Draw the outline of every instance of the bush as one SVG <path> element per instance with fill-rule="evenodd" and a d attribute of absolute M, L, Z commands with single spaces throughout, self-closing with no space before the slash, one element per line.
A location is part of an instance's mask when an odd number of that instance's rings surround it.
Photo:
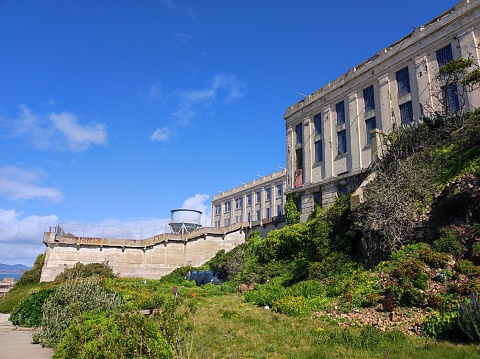
<path fill-rule="evenodd" d="M 48 288 L 40 291 L 36 293 L 30 295 L 19 303 L 15 308 L 11 314 L 10 319 L 14 325 L 17 325 L 25 327 L 36 327 L 41 324 L 43 312 L 42 311 L 42 307 L 44 303 L 50 296 L 54 292 L 54 288 Z"/>
<path fill-rule="evenodd" d="M 472 292 L 476 293 L 480 292 L 480 282 L 478 278 L 472 278 L 467 281 L 467 282 L 459 284 L 457 290 L 459 294 L 467 295 Z"/>
<path fill-rule="evenodd" d="M 459 242 L 453 229 L 442 229 L 440 232 L 440 237 L 432 243 L 432 248 L 438 252 L 447 253 L 452 255 L 457 258 L 464 250 L 463 245 Z"/>
<path fill-rule="evenodd" d="M 306 302 L 304 297 L 300 296 L 287 296 L 275 301 L 271 309 L 279 313 L 295 316 L 303 316 L 311 314 L 311 311 L 308 306 Z"/>
<path fill-rule="evenodd" d="M 419 252 L 419 259 L 425 263 L 426 264 L 433 268 L 446 268 L 448 263 L 450 260 L 449 254 L 434 251 L 430 248 L 426 248 L 426 249 Z"/>
<path fill-rule="evenodd" d="M 253 303 L 260 306 L 267 306 L 272 307 L 274 302 L 282 298 L 288 294 L 283 284 L 282 278 L 278 277 L 269 282 L 269 283 L 257 285 L 254 291 L 248 291 L 244 293 L 245 299 L 249 302 Z"/>
<path fill-rule="evenodd" d="M 55 292 L 50 295 L 43 305 L 43 311 L 42 326 L 40 334 L 40 340 L 44 346 L 56 347 L 63 337 L 65 330 L 76 317 L 83 313 L 88 312 L 98 313 L 106 311 L 111 311 L 119 308 L 122 302 L 122 298 L 114 292 L 109 291 L 100 285 L 100 281 L 98 277 L 95 276 L 86 278 L 77 278 L 74 280 L 65 282 L 55 288 Z"/>
<path fill-rule="evenodd" d="M 459 337 L 459 333 L 457 321 L 457 313 L 455 312 L 439 313 L 437 312 L 430 315 L 425 318 L 422 324 L 422 330 L 424 335 L 428 337 L 432 337 L 438 339 L 442 339 L 451 340 Z"/>
<path fill-rule="evenodd" d="M 479 274 L 480 270 L 480 268 L 479 267 L 474 265 L 470 260 L 460 260 L 455 263 L 455 269 L 459 272 L 466 275 L 475 275 Z"/>
<path fill-rule="evenodd" d="M 173 358 L 173 350 L 164 337 L 153 319 L 145 317 L 139 313 L 116 313 L 110 315 L 106 313 L 81 315 L 75 319 L 67 329 L 64 336 L 55 353 L 53 359 L 68 358 L 88 359 L 103 358 Z"/>
<path fill-rule="evenodd" d="M 108 262 L 98 263 L 92 263 L 85 265 L 79 262 L 77 262 L 72 268 L 68 268 L 58 275 L 56 279 L 59 280 L 64 280 L 71 279 L 79 277 L 84 278 L 89 277 L 95 275 L 106 278 L 114 278 L 115 276 L 111 267 L 108 266 Z"/>

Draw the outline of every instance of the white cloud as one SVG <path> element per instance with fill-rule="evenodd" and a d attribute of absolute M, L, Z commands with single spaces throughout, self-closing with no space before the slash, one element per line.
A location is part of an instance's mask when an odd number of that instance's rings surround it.
<path fill-rule="evenodd" d="M 204 88 L 198 89 L 188 89 L 183 91 L 178 94 L 179 98 L 179 107 L 176 112 L 175 121 L 171 126 L 167 127 L 157 128 L 151 136 L 151 140 L 165 141 L 169 139 L 172 134 L 177 133 L 177 128 L 182 128 L 189 127 L 193 124 L 193 120 L 196 115 L 198 106 L 203 109 L 211 106 L 220 99 L 227 105 L 237 99 L 244 97 L 246 94 L 246 87 L 245 83 L 234 75 L 216 74 L 209 85 Z"/>
<path fill-rule="evenodd" d="M 46 175 L 41 169 L 33 170 L 26 170 L 13 166 L 7 166 L 5 167 L 0 167 L 0 196 L 4 196 L 12 200 L 24 200 L 45 199 L 55 202 L 59 202 L 63 197 L 62 192 L 57 188 L 39 185 L 38 182 Z"/>
<path fill-rule="evenodd" d="M 192 197 L 190 197 L 185 200 L 182 205 L 182 208 L 189 209 L 197 210 L 202 212 L 204 215 L 209 207 L 205 202 L 211 197 L 207 194 L 196 194 Z"/>
<path fill-rule="evenodd" d="M 63 135 L 70 150 L 76 152 L 84 150 L 94 144 L 105 144 L 107 140 L 106 126 L 104 124 L 92 123 L 83 126 L 78 123 L 78 118 L 73 113 L 67 112 L 63 112 L 59 114 L 53 113 L 49 117 L 53 124 L 55 129 L 59 131 Z"/>
<path fill-rule="evenodd" d="M 167 141 L 170 137 L 171 133 L 171 130 L 166 127 L 161 127 L 163 128 L 157 128 L 150 138 L 153 141 L 158 141 L 163 142 Z"/>
<path fill-rule="evenodd" d="M 45 114 L 39 114 L 34 112 L 27 105 L 20 105 L 18 118 L 8 120 L 12 136 L 21 138 L 30 143 L 37 149 L 46 149 L 69 150 L 75 152 L 86 150 L 92 145 L 98 145 L 107 143 L 107 132 L 105 124 L 92 122 L 85 124 L 80 124 L 78 118 L 74 113 L 68 112 Z"/>
<path fill-rule="evenodd" d="M 45 252 L 45 248 L 43 244 L 43 234 L 46 228 L 51 226 L 55 226 L 59 218 L 55 215 L 42 216 L 34 215 L 26 217 L 22 217 L 22 212 L 17 212 L 14 210 L 8 210 L 0 208 L 0 241 L 0 261 L 5 264 L 15 264 L 20 263 L 28 266 L 32 266 L 35 259 L 38 255 Z"/>

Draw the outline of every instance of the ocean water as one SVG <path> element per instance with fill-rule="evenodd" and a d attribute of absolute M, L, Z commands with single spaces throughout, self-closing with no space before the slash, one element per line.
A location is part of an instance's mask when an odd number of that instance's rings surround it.
<path fill-rule="evenodd" d="M 0 273 L 0 281 L 3 281 L 3 278 L 14 278 L 15 282 L 16 281 L 21 277 L 22 273 Z"/>

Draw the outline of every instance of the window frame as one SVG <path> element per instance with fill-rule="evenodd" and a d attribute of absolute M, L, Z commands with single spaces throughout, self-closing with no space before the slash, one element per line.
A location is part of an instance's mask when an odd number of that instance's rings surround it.
<path fill-rule="evenodd" d="M 398 96 L 401 97 L 411 93 L 410 79 L 408 66 L 407 66 L 396 72 L 396 80 L 397 84 Z"/>
<path fill-rule="evenodd" d="M 345 154 L 348 153 L 347 139 L 346 134 L 346 129 L 337 132 L 337 155 L 340 156 Z M 341 147 L 340 149 L 341 140 L 340 142 L 341 134 L 343 138 L 343 143 L 342 151 L 340 151 Z"/>
<path fill-rule="evenodd" d="M 376 118 L 377 117 L 373 116 L 365 120 L 365 124 L 366 138 L 366 145 L 370 145 L 372 140 L 374 136 L 370 133 L 370 131 L 377 128 L 376 123 Z M 374 126 L 372 128 L 370 124 L 373 122 Z M 369 128 L 370 126 L 370 130 Z"/>
<path fill-rule="evenodd" d="M 374 88 L 372 84 L 368 87 L 363 89 L 363 95 L 365 112 L 368 112 L 375 109 L 375 103 Z"/>
<path fill-rule="evenodd" d="M 345 124 L 346 120 L 345 111 L 345 101 L 341 101 L 335 105 L 336 116 L 337 126 Z M 340 113 L 343 116 L 339 116 Z M 338 110 L 341 108 L 341 111 Z M 341 121 L 338 120 L 341 119 Z"/>

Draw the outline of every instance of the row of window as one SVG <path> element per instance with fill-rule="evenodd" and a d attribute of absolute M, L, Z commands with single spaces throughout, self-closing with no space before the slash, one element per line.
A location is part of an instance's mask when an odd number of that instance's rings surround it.
<path fill-rule="evenodd" d="M 250 223 L 253 221 L 259 221 L 263 218 L 261 218 L 262 212 L 261 210 L 257 210 L 253 213 L 256 215 L 252 218 L 252 213 L 248 211 L 247 215 L 246 222 Z M 272 215 L 272 212 L 270 207 L 266 207 L 264 210 L 264 219 L 270 219 Z M 278 216 L 282 216 L 283 214 L 283 208 L 281 205 L 277 205 L 276 210 L 276 215 Z M 228 216 L 228 218 L 224 218 L 223 222 L 223 226 L 227 226 L 231 224 L 231 220 Z M 235 218 L 235 222 L 233 223 L 238 223 L 243 221 L 243 220 L 242 216 L 236 216 Z M 214 225 L 218 228 L 220 227 L 220 221 L 215 221 Z"/>
<path fill-rule="evenodd" d="M 451 83 L 441 88 L 447 112 L 454 113 L 460 109 L 457 87 L 455 84 Z M 411 93 L 410 80 L 408 67 L 404 67 L 395 74 L 399 99 L 400 98 Z M 412 100 L 407 101 L 399 104 L 400 120 L 402 125 L 410 124 L 413 120 L 413 111 Z M 374 89 L 373 85 L 363 89 L 364 109 L 365 113 L 375 110 Z M 441 67 L 453 59 L 453 52 L 450 44 L 436 52 L 438 66 Z M 346 130 L 342 129 L 337 132 L 337 155 L 341 155 L 347 152 Z M 365 120 L 366 140 L 368 146 L 371 142 L 373 136 L 370 132 L 377 127 L 375 115 Z M 335 109 L 337 122 L 337 126 L 341 125 L 345 123 L 345 109 L 344 100 L 335 105 Z M 315 163 L 323 162 L 323 149 L 321 140 L 314 141 Z M 314 115 L 313 122 L 315 135 L 321 134 L 321 113 Z M 295 128 L 297 144 L 303 142 L 302 123 L 298 123 Z"/>
<path fill-rule="evenodd" d="M 243 209 L 243 197 L 239 197 L 235 199 L 235 209 Z M 270 201 L 272 194 L 272 188 L 266 188 L 265 191 L 265 201 Z M 277 197 L 281 197 L 283 194 L 283 188 L 282 184 L 277 184 L 276 189 Z M 224 213 L 227 213 L 231 211 L 231 202 L 229 201 L 224 203 Z M 252 194 L 248 194 L 246 197 L 246 206 L 248 207 L 252 205 Z M 261 191 L 257 191 L 255 194 L 256 203 L 259 204 L 261 203 Z M 221 213 L 221 204 L 215 206 L 215 214 L 218 215 Z"/>

